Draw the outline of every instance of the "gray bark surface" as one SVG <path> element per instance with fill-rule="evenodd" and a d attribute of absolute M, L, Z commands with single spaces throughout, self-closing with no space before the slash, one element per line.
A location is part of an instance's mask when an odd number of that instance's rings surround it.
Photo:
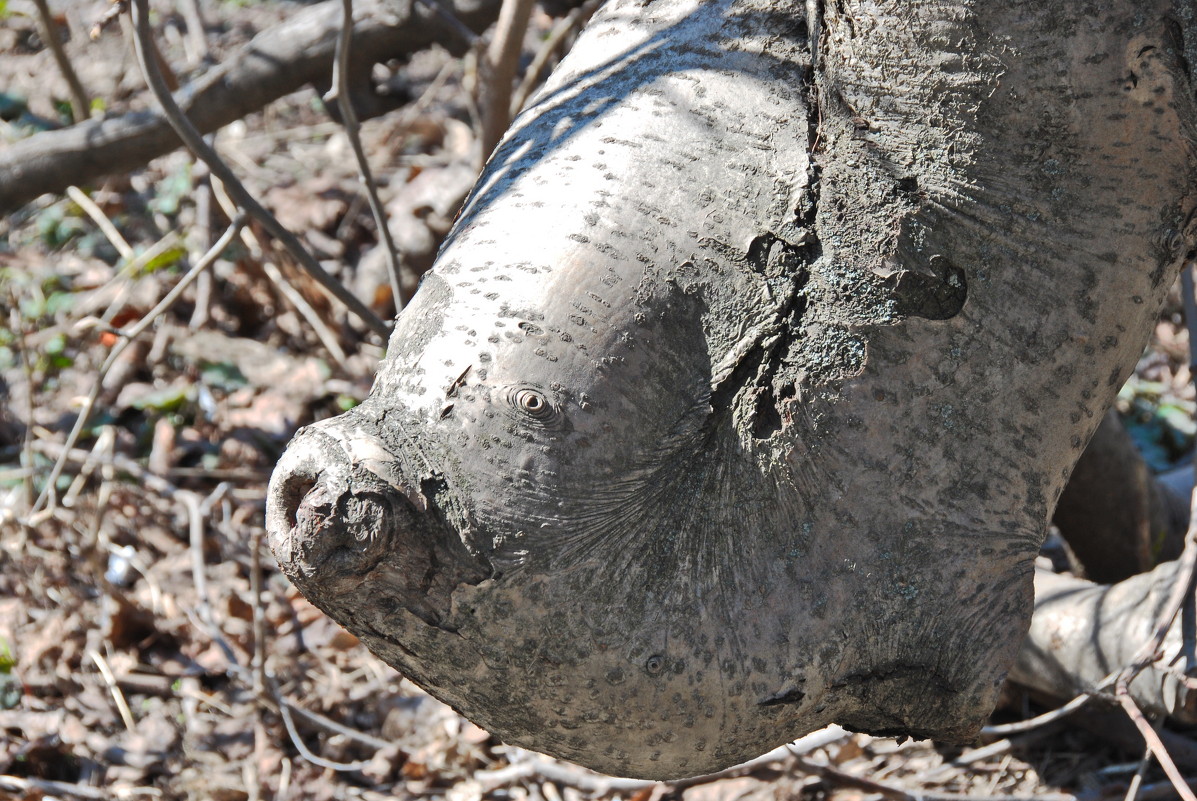
<path fill-rule="evenodd" d="M 1031 617 L 1033 562 L 1052 508 L 1077 457 L 1142 350 L 1159 302 L 1194 243 L 1194 103 L 1185 63 L 1197 41 L 1193 2 L 766 2 L 762 0 L 612 0 L 497 149 L 430 275 L 398 323 L 369 401 L 298 434 L 273 477 L 267 520 L 278 561 L 303 592 L 396 668 L 504 739 L 615 774 L 665 779 L 719 770 L 832 722 L 860 730 L 968 740 L 989 712 Z"/>

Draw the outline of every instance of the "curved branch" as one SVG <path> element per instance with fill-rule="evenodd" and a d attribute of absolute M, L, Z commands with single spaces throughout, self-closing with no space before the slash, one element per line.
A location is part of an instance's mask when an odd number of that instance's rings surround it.
<path fill-rule="evenodd" d="M 311 82 L 326 79 L 331 70 L 341 18 L 340 0 L 326 0 L 261 33 L 223 63 L 181 89 L 176 98 L 190 120 L 204 133 L 218 129 Z M 64 129 L 44 132 L 0 150 L 0 213 L 7 213 L 44 193 L 62 192 L 69 185 L 89 182 L 106 175 L 128 172 L 182 145 L 164 116 L 156 111 L 141 111 L 84 122 Z M 374 1 L 363 4 L 362 17 L 354 27 L 354 58 L 366 64 L 421 50 L 434 42 L 457 43 L 442 18 L 419 4 Z M 457 18 L 478 31 L 486 26 L 498 15 L 499 0 L 455 0 L 451 6 Z"/>

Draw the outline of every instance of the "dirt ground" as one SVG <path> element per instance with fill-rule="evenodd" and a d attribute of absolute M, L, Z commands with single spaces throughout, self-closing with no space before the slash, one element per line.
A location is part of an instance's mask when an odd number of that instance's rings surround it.
<path fill-rule="evenodd" d="M 1101 710 L 1003 738 L 990 735 L 968 749 L 838 732 L 823 736 L 820 745 L 702 780 L 667 784 L 618 781 L 503 744 L 405 680 L 302 598 L 278 571 L 263 541 L 264 490 L 272 467 L 295 428 L 350 407 L 364 399 L 383 345 L 252 226 L 126 348 L 123 336 L 147 317 L 227 225 L 221 194 L 190 155 L 177 151 L 136 172 L 40 199 L 0 222 L 0 799 L 367 799 L 400 798 L 661 801 L 765 801 L 773 798 L 1121 798 L 1140 765 L 1142 742 Z M 219 132 L 215 146 L 254 192 L 336 277 L 385 318 L 395 310 L 375 232 L 343 131 L 309 88 Z M 404 263 L 404 296 L 414 290 L 475 176 L 474 120 L 463 63 L 436 48 L 376 71 L 375 79 L 411 96 L 413 105 L 365 124 L 363 134 Z M 1185 335 L 1175 303 L 1120 402 L 1132 429 L 1155 467 L 1174 465 L 1191 447 L 1193 400 Z M 0 147 L 64 123 L 68 91 L 36 26 L 36 6 L 28 0 L 0 0 Z M 181 7 L 159 2 L 155 22 L 164 57 L 184 80 L 295 10 L 297 4 L 224 0 L 207 4 L 206 55 L 189 34 Z M 72 35 L 66 49 L 100 111 L 148 107 L 141 78 L 119 23 L 91 43 L 84 32 L 107 8 L 98 0 L 55 4 Z M 1044 709 L 1012 688 L 1000 719 L 1013 721 Z M 1148 766 L 1138 797 L 1169 796 L 1158 767 Z M 554 22 L 538 11 L 529 51 Z M 77 441 L 67 437 L 86 409 Z"/>

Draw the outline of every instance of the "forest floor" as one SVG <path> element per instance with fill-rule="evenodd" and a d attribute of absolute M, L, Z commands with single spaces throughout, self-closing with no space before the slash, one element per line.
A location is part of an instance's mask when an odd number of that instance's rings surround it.
<path fill-rule="evenodd" d="M 410 684 L 307 602 L 280 574 L 263 542 L 264 494 L 271 467 L 297 427 L 348 408 L 365 398 L 383 343 L 331 301 L 254 227 L 114 360 L 120 333 L 144 319 L 227 225 L 219 195 L 190 155 L 177 151 L 139 170 L 66 195 L 46 195 L 0 222 L 0 799 L 368 799 L 401 798 L 662 801 L 749 801 L 799 798 L 1122 797 L 1140 764 L 1142 743 L 1106 717 L 1081 715 L 1005 739 L 993 736 L 967 748 L 835 732 L 820 747 L 699 780 L 675 783 L 617 781 L 504 744 Z M 343 131 L 310 88 L 220 131 L 215 145 L 248 185 L 341 281 L 385 318 L 394 312 L 382 259 Z M 365 124 L 363 134 L 404 260 L 404 293 L 414 289 L 476 174 L 473 120 L 462 63 L 434 48 L 379 77 L 419 102 Z M 1174 464 L 1191 446 L 1194 398 L 1187 367 L 1187 338 L 1176 309 L 1169 309 L 1121 404 L 1154 465 Z M 0 1 L 0 147 L 62 123 L 65 86 L 37 32 L 33 2 Z M 110 111 L 148 105 L 127 40 L 117 27 L 90 43 L 83 34 L 105 4 L 79 1 L 65 17 L 74 34 L 68 48 L 86 86 Z M 207 57 L 214 61 L 295 9 L 286 3 L 208 3 Z M 164 56 L 184 77 L 202 71 L 205 56 L 185 33 L 182 18 L 164 5 L 156 21 Z M 1010 688 L 1001 719 L 1017 719 L 1043 709 Z M 1169 796 L 1157 767 L 1150 766 L 1138 797 Z M 67 436 L 91 396 L 95 403 L 75 443 Z M 538 14 L 531 42 L 553 22 Z"/>

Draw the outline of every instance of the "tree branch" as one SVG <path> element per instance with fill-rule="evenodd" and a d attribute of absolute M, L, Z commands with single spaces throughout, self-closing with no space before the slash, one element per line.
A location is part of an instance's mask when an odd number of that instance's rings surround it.
<path fill-rule="evenodd" d="M 391 330 L 373 311 L 324 270 L 293 233 L 280 224 L 277 219 L 256 200 L 242 184 L 181 110 L 170 93 L 152 57 L 152 36 L 148 20 L 148 0 L 134 0 L 132 7 L 136 31 L 134 39 L 137 54 L 144 76 L 163 112 L 168 118 L 172 127 L 193 153 L 207 165 L 212 174 L 220 180 L 239 206 L 251 214 L 326 291 L 342 303 L 361 320 L 385 340 Z"/>
<path fill-rule="evenodd" d="M 57 24 L 49 8 L 47 0 L 33 0 L 37 10 L 41 34 L 69 88 L 72 113 L 75 122 L 87 119 L 90 113 L 90 102 L 87 94 L 62 45 Z"/>
<path fill-rule="evenodd" d="M 336 42 L 342 19 L 340 0 L 326 0 L 255 36 L 245 47 L 180 91 L 178 102 L 195 126 L 206 133 L 222 127 L 311 82 L 325 79 L 332 67 Z M 40 133 L 0 151 L 0 213 L 7 213 L 44 193 L 58 193 L 70 186 L 133 170 L 182 145 L 164 116 L 156 111 L 142 111 L 92 120 L 64 129 Z M 362 3 L 362 14 L 354 29 L 354 59 L 371 63 L 423 49 L 433 43 L 457 44 L 441 17 L 420 5 L 373 0 Z M 498 14 L 499 0 L 457 0 L 451 5 L 458 19 L 480 31 Z"/>
<path fill-rule="evenodd" d="M 335 56 L 333 88 L 324 97 L 325 102 L 334 101 L 339 109 L 342 123 L 356 160 L 361 180 L 378 230 L 380 242 L 385 252 L 389 279 L 396 313 L 402 309 L 403 302 L 400 291 L 400 270 L 398 254 L 388 223 L 386 214 L 361 141 L 359 118 L 354 107 L 349 84 L 352 35 L 353 29 L 353 0 L 342 0 L 344 22 L 339 37 Z"/>
<path fill-rule="evenodd" d="M 1150 571 L 1113 585 L 1105 586 L 1037 569 L 1035 579 L 1036 607 L 1028 634 L 1010 675 L 1017 683 L 1058 698 L 1072 697 L 1109 684 L 1110 672 L 1141 661 L 1140 651 L 1145 643 L 1153 643 L 1160 614 L 1171 609 L 1175 583 L 1184 580 L 1187 565 L 1170 561 Z M 1186 674 L 1191 662 L 1184 649 L 1181 626 L 1173 624 L 1162 641 L 1163 658 L 1150 662 L 1128 685 L 1131 698 L 1149 714 L 1166 714 L 1184 723 L 1197 722 L 1197 697 Z"/>
<path fill-rule="evenodd" d="M 478 104 L 481 110 L 480 159 L 485 163 L 511 122 L 510 110 L 514 79 L 533 4 L 530 0 L 504 0 L 496 30 L 483 58 L 480 73 Z"/>

